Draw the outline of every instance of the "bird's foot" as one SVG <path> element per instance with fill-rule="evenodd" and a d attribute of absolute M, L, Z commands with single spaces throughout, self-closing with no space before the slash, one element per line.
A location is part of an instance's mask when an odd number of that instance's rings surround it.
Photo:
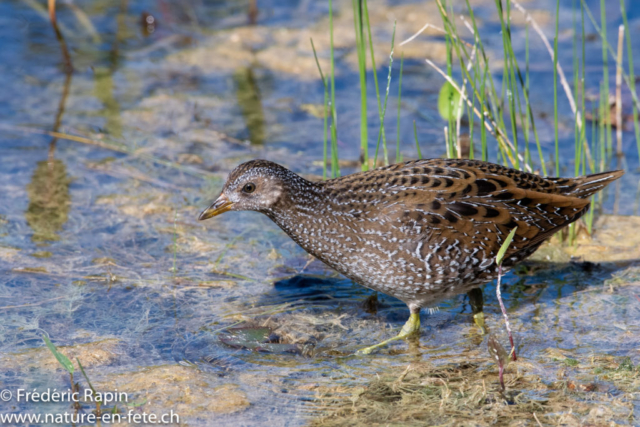
<path fill-rule="evenodd" d="M 402 328 L 400 332 L 397 336 L 393 337 L 375 345 L 371 346 L 361 349 L 356 352 L 357 355 L 366 355 L 370 354 L 376 350 L 385 346 L 391 342 L 396 340 L 408 338 L 415 333 L 419 331 L 420 327 L 420 318 L 419 313 L 412 313 L 407 321 Z"/>
<path fill-rule="evenodd" d="M 483 310 L 483 292 L 481 288 L 474 288 L 467 292 L 472 311 L 475 324 L 479 327 L 482 335 L 486 335 L 487 331 L 485 325 Z"/>
<path fill-rule="evenodd" d="M 484 314 L 483 312 L 479 312 L 473 315 L 473 316 L 475 324 L 480 328 L 481 334 L 482 335 L 486 335 L 487 331 L 485 325 Z"/>

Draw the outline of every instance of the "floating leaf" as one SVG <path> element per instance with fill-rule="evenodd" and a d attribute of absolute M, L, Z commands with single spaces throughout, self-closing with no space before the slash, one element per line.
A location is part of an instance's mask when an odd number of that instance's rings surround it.
<path fill-rule="evenodd" d="M 299 345 L 279 343 L 279 337 L 273 334 L 271 328 L 261 327 L 240 327 L 228 329 L 226 333 L 220 335 L 220 341 L 226 345 L 235 348 L 274 353 L 293 353 L 297 354 L 301 353 L 301 349 Z"/>
<path fill-rule="evenodd" d="M 49 349 L 58 361 L 70 374 L 74 374 L 74 367 L 72 363 L 67 356 L 59 352 L 46 335 L 41 336 Z"/>
<path fill-rule="evenodd" d="M 462 114 L 462 106 L 460 102 L 461 95 L 457 89 L 448 81 L 446 81 L 441 88 L 438 99 L 438 109 L 441 116 L 446 120 L 457 120 Z"/>
<path fill-rule="evenodd" d="M 496 257 L 496 264 L 499 265 L 502 263 L 502 260 L 508 248 L 512 241 L 514 236 L 517 229 L 517 227 L 514 227 L 509 234 L 506 239 L 503 243 Z"/>
<path fill-rule="evenodd" d="M 577 366 L 579 363 L 579 361 L 575 359 L 571 358 L 565 358 L 564 361 L 565 365 L 570 366 Z"/>
<path fill-rule="evenodd" d="M 269 342 L 269 337 L 272 332 L 270 328 L 264 327 L 241 327 L 237 328 L 230 328 L 227 334 L 221 335 L 221 340 L 226 341 L 230 341 L 242 343 L 265 343 Z"/>

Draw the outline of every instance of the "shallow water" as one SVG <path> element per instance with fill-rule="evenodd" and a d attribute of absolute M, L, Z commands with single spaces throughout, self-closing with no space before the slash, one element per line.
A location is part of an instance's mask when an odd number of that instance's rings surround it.
<path fill-rule="evenodd" d="M 325 393 L 351 396 L 353 388 L 368 385 L 376 375 L 420 361 L 443 365 L 471 360 L 482 371 L 497 371 L 472 320 L 466 296 L 440 303 L 435 314 L 423 313 L 419 351 L 400 341 L 368 359 L 350 356 L 357 349 L 389 337 L 406 321 L 407 309 L 400 301 L 363 289 L 313 261 L 265 217 L 255 213 L 233 213 L 199 224 L 196 216 L 216 196 L 228 171 L 241 161 L 261 157 L 280 162 L 303 174 L 322 175 L 322 120 L 310 113 L 322 103 L 323 91 L 307 39 L 311 36 L 326 60 L 326 5 L 322 2 L 260 2 L 256 26 L 247 26 L 247 6 L 232 1 L 181 7 L 165 2 L 108 2 L 95 0 L 76 3 L 96 29 L 92 34 L 71 7 L 61 5 L 58 17 L 72 60 L 74 73 L 65 75 L 65 63 L 50 24 L 31 2 L 11 1 L 0 3 L 0 72 L 3 89 L 0 99 L 0 179 L 4 202 L 0 207 L 0 389 L 69 388 L 69 382 L 41 341 L 44 332 L 65 352 L 78 356 L 97 389 L 126 391 L 136 402 L 148 401 L 139 410 L 162 412 L 174 409 L 188 425 L 305 424 L 332 411 L 320 403 Z M 567 357 L 584 365 L 593 357 L 631 358 L 634 367 L 640 363 L 639 344 L 638 249 L 619 238 L 636 222 L 616 228 L 616 216 L 599 227 L 615 237 L 579 243 L 597 266 L 571 265 L 565 252 L 549 246 L 527 274 L 508 274 L 503 292 L 515 331 L 518 351 L 546 384 L 554 383 Z M 401 147 L 404 158 L 416 157 L 411 122 L 416 121 L 424 157 L 443 156 L 442 125 L 434 103 L 442 80 L 407 49 L 403 81 Z M 335 24 L 341 42 L 336 83 L 340 158 L 356 160 L 359 148 L 359 103 L 350 32 L 352 23 L 346 2 Z M 625 177 L 607 192 L 598 214 L 638 215 L 638 156 L 632 131 L 624 131 Z M 405 2 L 372 9 L 375 37 L 387 51 L 394 17 L 398 18 L 398 41 L 412 34 L 430 12 Z M 552 112 L 551 66 L 543 48 L 533 45 L 532 78 L 534 110 Z M 249 350 L 242 340 L 223 342 L 230 328 L 267 327 L 272 335 L 259 351 Z M 596 392 L 576 399 L 605 404 L 608 394 L 622 393 L 631 408 L 640 409 L 638 392 L 621 390 L 614 380 L 596 379 L 605 385 Z M 487 324 L 506 344 L 493 284 L 486 286 Z M 602 67 L 599 43 L 590 41 L 587 85 L 597 91 Z M 478 5 L 478 15 L 495 47 L 502 50 L 492 6 Z M 67 404 L 40 405 L 0 403 L 3 412 L 57 412 L 70 408 Z M 561 115 L 564 158 L 572 159 L 573 132 L 569 113 Z M 547 154 L 552 151 L 552 120 L 541 117 L 540 134 Z M 387 135 L 395 145 L 395 85 L 392 81 Z M 563 375 L 578 382 L 599 375 L 579 367 L 567 368 Z M 158 24 L 148 36 L 140 18 L 144 12 L 152 14 Z M 640 6 L 628 1 L 630 25 L 638 29 Z M 615 4 L 608 13 L 612 41 L 620 21 Z M 435 55 L 443 40 L 436 39 L 415 49 Z M 75 141 L 41 133 L 53 130 L 88 139 Z M 571 57 L 571 37 L 563 37 L 560 48 Z M 570 2 L 563 2 L 563 22 L 570 22 Z M 377 134 L 376 114 L 370 117 L 370 136 Z M 553 10 L 552 2 L 536 2 L 536 9 Z M 539 397 L 545 394 L 522 386 L 522 391 Z M 570 175 L 574 167 L 568 160 L 561 169 Z M 543 23 L 547 34 L 552 34 L 552 20 Z M 386 79 L 386 65 L 381 65 L 379 78 Z M 490 386 L 496 388 L 497 374 L 493 373 Z M 355 169 L 348 164 L 341 171 L 347 174 Z M 385 50 L 377 62 L 386 63 Z M 621 416 L 619 422 L 636 423 Z"/>

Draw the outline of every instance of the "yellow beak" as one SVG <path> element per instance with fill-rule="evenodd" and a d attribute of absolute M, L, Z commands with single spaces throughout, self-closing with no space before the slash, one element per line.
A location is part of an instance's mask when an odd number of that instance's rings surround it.
<path fill-rule="evenodd" d="M 199 220 L 205 220 L 210 218 L 221 214 L 232 209 L 233 204 L 223 193 L 212 205 L 203 211 L 199 217 Z"/>

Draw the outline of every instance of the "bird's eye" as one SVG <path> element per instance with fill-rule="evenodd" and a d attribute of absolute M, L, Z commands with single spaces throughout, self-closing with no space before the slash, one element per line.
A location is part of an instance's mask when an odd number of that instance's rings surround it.
<path fill-rule="evenodd" d="M 256 187 L 254 183 L 246 183 L 242 190 L 245 193 L 251 193 L 255 191 Z"/>

